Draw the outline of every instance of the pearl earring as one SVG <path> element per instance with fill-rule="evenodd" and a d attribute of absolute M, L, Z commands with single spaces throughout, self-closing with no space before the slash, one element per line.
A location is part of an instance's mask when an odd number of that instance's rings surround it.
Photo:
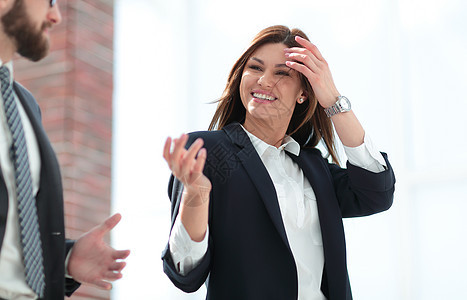
<path fill-rule="evenodd" d="M 299 103 L 303 103 L 304 101 L 303 97 L 302 99 L 301 97 L 299 100 Z"/>

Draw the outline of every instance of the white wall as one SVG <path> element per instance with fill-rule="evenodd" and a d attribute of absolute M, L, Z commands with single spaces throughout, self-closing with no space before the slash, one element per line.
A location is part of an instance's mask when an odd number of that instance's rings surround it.
<path fill-rule="evenodd" d="M 330 65 L 338 90 L 351 99 L 354 110 L 375 143 L 384 151 L 388 152 L 397 177 L 394 205 L 388 212 L 370 217 L 345 220 L 349 270 L 355 300 L 398 299 L 411 300 L 466 299 L 467 267 L 467 228 L 462 217 L 467 208 L 466 106 L 467 60 L 467 3 L 459 0 L 379 0 L 287 1 L 118 0 L 116 4 L 116 43 L 114 161 L 113 196 L 114 210 L 122 213 L 124 218 L 113 234 L 115 247 L 132 249 L 123 280 L 115 284 L 113 299 L 204 299 L 205 288 L 193 295 L 186 295 L 176 289 L 163 273 L 160 255 L 167 241 L 170 219 L 169 201 L 166 192 L 169 172 L 161 154 L 165 138 L 185 132 L 206 129 L 216 105 L 210 103 L 221 95 L 231 67 L 256 33 L 269 25 L 280 24 L 301 28 L 320 49 Z"/>

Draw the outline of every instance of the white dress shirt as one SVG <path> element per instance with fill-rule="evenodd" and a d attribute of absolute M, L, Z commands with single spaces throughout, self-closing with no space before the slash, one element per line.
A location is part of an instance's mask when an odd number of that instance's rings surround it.
<path fill-rule="evenodd" d="M 300 146 L 292 137 L 286 137 L 283 144 L 277 148 L 266 143 L 255 136 L 242 127 L 246 132 L 267 170 L 273 182 L 276 192 L 287 237 L 296 263 L 298 279 L 298 300 L 326 300 L 320 289 L 324 262 L 324 254 L 316 198 L 313 189 L 300 168 L 284 151 L 287 151 L 298 156 L 300 151 Z M 209 227 L 202 242 L 193 242 L 177 216 L 169 241 L 171 254 L 180 274 L 185 275 L 199 263 L 207 251 Z M 369 138 L 365 136 L 364 144 L 354 148 L 344 147 L 350 163 L 373 172 L 380 172 L 385 170 L 386 164 L 381 154 L 375 150 Z"/>
<path fill-rule="evenodd" d="M 5 235 L 0 250 L 0 297 L 7 299 L 35 299 L 38 297 L 27 284 L 25 278 L 25 274 L 22 256 L 22 248 L 20 240 L 20 231 L 18 219 L 18 214 L 16 190 L 15 175 L 14 167 L 9 155 L 9 150 L 12 144 L 12 136 L 8 126 L 4 109 L 4 100 L 0 94 L 0 166 L 4 181 L 8 191 L 8 211 Z M 41 164 L 38 145 L 32 126 L 19 100 L 15 93 L 15 99 L 19 112 L 24 130 L 28 153 L 34 196 L 38 192 L 40 176 L 40 166 Z M 8 61 L 5 65 L 10 71 L 12 83 L 13 74 L 12 63 Z M 0 68 L 3 64 L 0 59 Z"/>

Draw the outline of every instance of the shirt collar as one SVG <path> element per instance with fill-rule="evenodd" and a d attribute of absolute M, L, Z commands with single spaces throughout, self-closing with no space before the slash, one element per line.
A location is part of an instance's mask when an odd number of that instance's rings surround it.
<path fill-rule="evenodd" d="M 277 148 L 273 146 L 268 144 L 251 133 L 247 130 L 241 125 L 242 128 L 249 137 L 258 154 L 260 157 L 264 154 L 267 149 L 271 147 L 275 148 L 279 150 L 285 150 L 295 155 L 296 156 L 298 156 L 300 152 L 300 145 L 290 136 L 286 136 L 283 141 L 283 144 L 279 147 Z"/>
<path fill-rule="evenodd" d="M 0 66 L 1 68 L 4 64 L 9 70 L 10 74 L 10 83 L 13 83 L 13 63 L 14 62 L 10 61 L 6 63 L 2 63 L 4 62 L 0 59 Z"/>

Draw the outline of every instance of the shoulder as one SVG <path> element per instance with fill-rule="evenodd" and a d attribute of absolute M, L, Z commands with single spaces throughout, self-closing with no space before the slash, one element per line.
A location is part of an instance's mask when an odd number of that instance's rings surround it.
<path fill-rule="evenodd" d="M 225 133 L 221 130 L 214 130 L 212 131 L 197 131 L 189 133 L 188 134 L 190 138 L 191 139 L 202 138 L 208 140 L 225 137 Z"/>
<path fill-rule="evenodd" d="M 228 138 L 224 131 L 220 130 L 216 130 L 214 131 L 202 131 L 192 132 L 187 135 L 189 135 L 189 139 L 188 140 L 187 145 L 191 145 L 196 139 L 200 138 L 202 139 L 204 143 L 204 147 L 208 149 L 213 147 L 214 146 L 219 143 L 224 143 L 228 141 Z"/>
<path fill-rule="evenodd" d="M 28 105 L 32 112 L 37 113 L 40 119 L 41 113 L 40 108 L 37 102 L 31 93 L 23 86 L 19 83 L 15 81 L 14 80 L 13 86 L 15 91 L 17 95 L 22 100 L 23 105 Z"/>
<path fill-rule="evenodd" d="M 19 83 L 15 81 L 14 80 L 13 86 L 16 92 L 20 94 L 19 96 L 23 97 L 25 100 L 30 101 L 36 102 L 32 94 L 23 86 Z"/>

